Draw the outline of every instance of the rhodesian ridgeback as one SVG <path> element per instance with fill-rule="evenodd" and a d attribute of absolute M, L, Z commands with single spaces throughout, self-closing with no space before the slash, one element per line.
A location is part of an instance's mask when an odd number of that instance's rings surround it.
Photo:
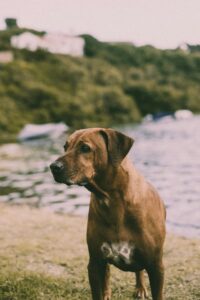
<path fill-rule="evenodd" d="M 91 198 L 89 210 L 87 232 L 87 239 L 89 254 L 88 272 L 92 295 L 92 300 L 107 300 L 111 299 L 111 290 L 109 286 L 109 279 L 110 275 L 109 266 L 111 264 L 124 271 L 136 272 L 136 298 L 141 298 L 143 299 L 148 297 L 144 281 L 144 269 L 148 273 L 153 300 L 163 300 L 163 291 L 164 271 L 162 259 L 163 253 L 163 245 L 165 237 L 165 219 L 166 215 L 164 206 L 157 192 L 153 186 L 145 180 L 143 176 L 137 172 L 133 165 L 127 157 L 127 155 L 133 144 L 133 139 L 117 131 L 111 129 L 97 128 L 90 128 L 76 131 L 69 138 L 64 147 L 65 153 L 54 162 L 50 166 L 55 180 L 60 183 L 64 183 L 68 185 L 74 184 L 86 187 L 91 193 Z"/>

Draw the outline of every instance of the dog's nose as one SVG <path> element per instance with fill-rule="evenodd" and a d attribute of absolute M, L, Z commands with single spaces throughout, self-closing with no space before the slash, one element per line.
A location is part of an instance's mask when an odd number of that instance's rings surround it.
<path fill-rule="evenodd" d="M 50 166 L 50 168 L 53 173 L 57 173 L 57 174 L 61 172 L 64 168 L 64 164 L 63 166 L 62 162 L 58 161 L 53 162 Z"/>

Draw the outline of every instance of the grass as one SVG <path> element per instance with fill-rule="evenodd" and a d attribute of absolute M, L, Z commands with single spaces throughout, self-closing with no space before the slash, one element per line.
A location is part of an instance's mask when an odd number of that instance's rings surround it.
<path fill-rule="evenodd" d="M 90 292 L 87 275 L 87 268 L 88 256 L 85 238 L 86 226 L 86 219 L 82 217 L 55 214 L 46 210 L 42 210 L 32 209 L 25 206 L 9 206 L 1 204 L 0 210 L 0 300 L 58 300 L 65 299 L 76 300 L 80 299 L 83 300 L 90 299 Z M 168 235 L 165 247 L 165 262 L 166 270 L 165 293 L 165 298 L 171 300 L 191 300 L 200 299 L 200 290 L 199 286 L 200 270 L 200 240 L 190 239 L 179 237 L 172 235 Z M 112 299 L 133 299 L 135 279 L 133 274 L 122 272 L 113 267 L 111 280 L 113 295 Z"/>

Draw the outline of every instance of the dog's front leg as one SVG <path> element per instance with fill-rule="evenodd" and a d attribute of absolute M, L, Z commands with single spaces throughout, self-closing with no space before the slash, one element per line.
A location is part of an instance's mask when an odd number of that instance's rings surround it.
<path fill-rule="evenodd" d="M 147 269 L 148 274 L 150 282 L 151 289 L 152 295 L 153 300 L 163 300 L 163 293 L 164 275 L 164 269 L 162 261 L 161 261 L 154 263 L 151 267 Z"/>
<path fill-rule="evenodd" d="M 92 299 L 95 300 L 110 300 L 111 295 L 109 287 L 109 267 L 105 262 L 101 261 L 102 262 L 97 262 L 96 260 L 90 259 L 88 266 L 88 273 L 89 279 L 92 295 Z"/>
<path fill-rule="evenodd" d="M 143 299 L 148 298 L 148 294 L 147 290 L 145 286 L 144 271 L 144 270 L 140 271 L 137 271 L 136 274 L 136 289 L 135 294 L 136 298 L 140 298 Z"/>
<path fill-rule="evenodd" d="M 110 268 L 109 264 L 106 264 L 105 268 L 102 274 L 103 286 L 102 285 L 103 295 L 103 300 L 110 300 L 111 298 L 110 280 Z"/>

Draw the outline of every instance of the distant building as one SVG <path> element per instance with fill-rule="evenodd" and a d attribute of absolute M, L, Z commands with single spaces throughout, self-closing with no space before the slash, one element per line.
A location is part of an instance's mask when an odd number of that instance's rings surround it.
<path fill-rule="evenodd" d="M 6 24 L 6 28 L 9 29 L 13 28 L 18 27 L 17 23 L 17 19 L 13 18 L 7 18 L 4 20 Z"/>
<path fill-rule="evenodd" d="M 186 52 L 190 52 L 188 51 L 190 50 L 187 43 L 181 43 L 178 48 Z"/>
<path fill-rule="evenodd" d="M 31 51 L 35 51 L 39 48 L 41 48 L 42 42 L 41 37 L 38 36 L 29 32 L 25 32 L 19 35 L 13 36 L 11 38 L 11 43 L 12 47 L 20 49 L 27 49 Z"/>
<path fill-rule="evenodd" d="M 13 58 L 13 53 L 10 51 L 0 51 L 0 63 L 8 63 L 13 61 L 14 57 Z"/>
<path fill-rule="evenodd" d="M 52 53 L 65 54 L 75 56 L 83 56 L 84 54 L 84 47 L 85 43 L 83 38 L 74 36 L 70 36 L 65 34 L 62 34 L 48 33 L 42 36 L 39 36 L 29 32 L 25 32 L 19 35 L 13 36 L 12 35 L 11 41 L 11 45 L 16 48 L 21 49 L 25 48 L 31 51 L 35 51 L 40 48 L 45 49 L 50 52 Z"/>
<path fill-rule="evenodd" d="M 55 34 L 49 33 L 44 36 L 44 46 L 48 51 L 52 53 L 69 54 L 75 56 L 83 56 L 84 54 L 84 47 L 85 43 L 83 38 L 74 36 L 70 36 L 65 34 Z"/>

